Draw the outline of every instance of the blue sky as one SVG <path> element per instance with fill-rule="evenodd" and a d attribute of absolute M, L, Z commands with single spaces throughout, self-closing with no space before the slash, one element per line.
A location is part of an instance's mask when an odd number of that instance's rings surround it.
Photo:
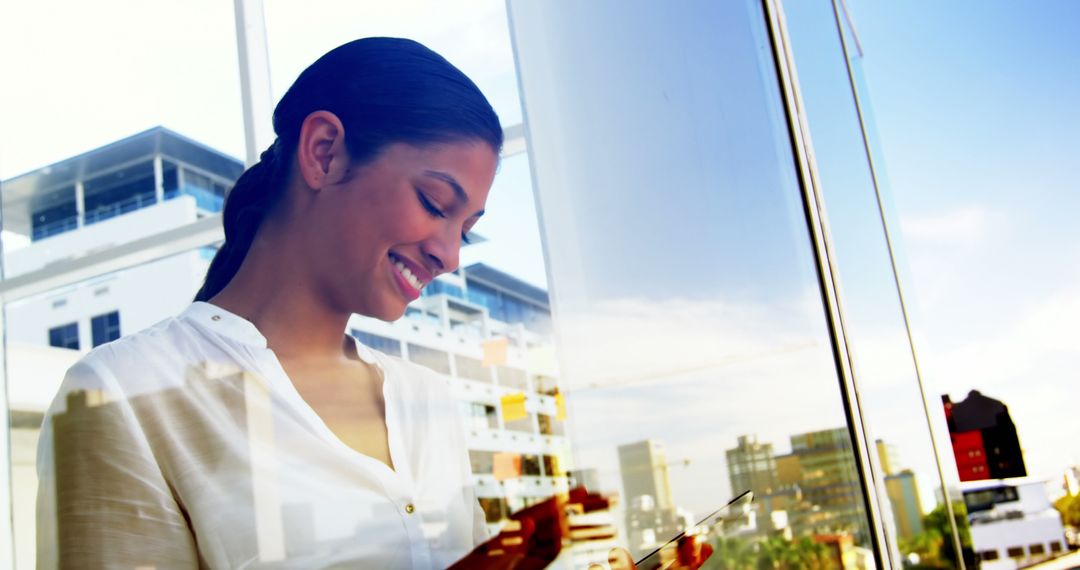
<path fill-rule="evenodd" d="M 1080 163 L 1080 39 L 1074 29 L 1080 18 L 1080 3 L 1066 1 L 1016 2 L 877 2 L 854 0 L 849 3 L 865 54 L 863 65 L 908 265 L 920 331 L 924 336 L 932 391 L 951 393 L 956 400 L 974 387 L 1009 404 L 1033 475 L 1055 478 L 1066 464 L 1080 462 L 1080 435 L 1069 407 L 1080 371 L 1080 223 L 1080 179 L 1074 166 Z"/>

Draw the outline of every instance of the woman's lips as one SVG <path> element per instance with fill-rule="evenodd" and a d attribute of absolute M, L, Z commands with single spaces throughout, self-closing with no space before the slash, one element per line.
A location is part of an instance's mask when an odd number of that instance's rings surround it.
<path fill-rule="evenodd" d="M 418 275 L 419 271 L 415 271 L 411 268 L 412 264 L 405 260 L 391 253 L 390 258 L 392 270 L 395 279 L 404 296 L 411 301 L 419 298 L 421 290 L 426 283 L 422 276 Z"/>

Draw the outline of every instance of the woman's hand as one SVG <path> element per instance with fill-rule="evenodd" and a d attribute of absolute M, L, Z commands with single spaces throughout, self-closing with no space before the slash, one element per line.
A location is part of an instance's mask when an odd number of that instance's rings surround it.
<path fill-rule="evenodd" d="M 666 548 L 649 568 L 639 568 L 634 562 L 630 554 L 626 549 L 620 548 L 612 549 L 609 554 L 609 565 L 612 570 L 655 570 L 660 569 L 669 570 L 684 569 L 695 570 L 701 567 L 714 551 L 709 544 L 699 540 L 693 535 L 683 536 L 675 545 Z M 602 566 L 598 564 L 589 565 L 589 570 L 603 570 Z"/>
<path fill-rule="evenodd" d="M 475 569 L 492 570 L 538 570 L 546 567 L 558 556 L 566 530 L 566 520 L 563 510 L 563 501 L 556 496 L 515 513 L 497 536 L 480 545 L 465 557 L 449 568 L 456 570 Z"/>
<path fill-rule="evenodd" d="M 530 520 L 523 523 L 516 521 L 509 521 L 499 534 L 476 548 L 466 556 L 449 568 L 453 570 L 479 569 L 490 570 L 501 570 L 518 568 L 518 564 L 527 556 L 527 544 L 535 529 L 534 525 Z"/>

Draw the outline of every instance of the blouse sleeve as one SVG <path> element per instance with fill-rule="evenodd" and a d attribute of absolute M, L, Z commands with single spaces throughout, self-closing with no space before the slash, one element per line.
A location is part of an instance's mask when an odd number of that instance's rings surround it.
<path fill-rule="evenodd" d="M 199 561 L 192 533 L 164 477 L 128 400 L 109 370 L 84 359 L 68 370 L 59 393 L 45 417 L 38 446 L 37 546 L 38 568 L 81 567 L 198 567 Z"/>

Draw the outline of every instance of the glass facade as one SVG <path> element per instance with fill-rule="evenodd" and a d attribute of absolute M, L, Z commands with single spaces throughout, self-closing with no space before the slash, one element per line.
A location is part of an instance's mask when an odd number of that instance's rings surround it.
<path fill-rule="evenodd" d="M 320 38 L 309 33 L 311 15 L 284 4 L 267 4 L 266 23 L 276 99 L 298 71 L 326 50 L 361 33 L 415 37 L 461 66 L 494 101 L 508 141 L 477 244 L 464 247 L 462 269 L 430 283 L 398 323 L 353 316 L 347 331 L 372 349 L 425 366 L 442 375 L 459 404 L 474 485 L 490 531 L 497 531 L 513 513 L 581 483 L 613 501 L 591 517 L 611 533 L 566 544 L 563 568 L 585 568 L 616 545 L 642 556 L 747 489 L 756 493 L 752 513 L 729 522 L 726 536 L 707 536 L 719 553 L 712 567 L 724 567 L 738 551 L 762 565 L 766 555 L 843 568 L 900 567 L 913 554 L 958 567 L 951 526 L 931 538 L 922 522 L 952 504 L 933 495 L 956 479 L 935 456 L 931 423 L 940 419 L 926 407 L 887 230 L 890 213 L 871 149 L 876 143 L 858 97 L 859 65 L 835 2 L 687 1 L 676 10 L 656 2 L 508 0 L 433 8 L 421 19 L 414 10 L 379 12 L 369 4 L 342 3 L 334 22 L 320 22 Z M 4 171 L 3 326 L 5 463 L 0 532 L 1 567 L 33 568 L 36 429 L 65 370 L 89 349 L 146 328 L 186 308 L 221 240 L 220 215 L 228 188 L 243 170 L 232 12 L 219 6 L 199 15 L 219 22 L 212 43 L 229 61 L 206 75 L 226 78 L 231 133 L 221 134 L 183 112 L 176 120 L 198 141 L 159 126 L 129 137 L 127 132 L 33 162 L 50 167 Z M 187 108 L 206 104 L 202 69 L 184 81 Z M 485 45 L 461 45 L 461 29 L 490 38 Z M 146 124 L 162 124 L 174 114 L 153 111 Z"/>

